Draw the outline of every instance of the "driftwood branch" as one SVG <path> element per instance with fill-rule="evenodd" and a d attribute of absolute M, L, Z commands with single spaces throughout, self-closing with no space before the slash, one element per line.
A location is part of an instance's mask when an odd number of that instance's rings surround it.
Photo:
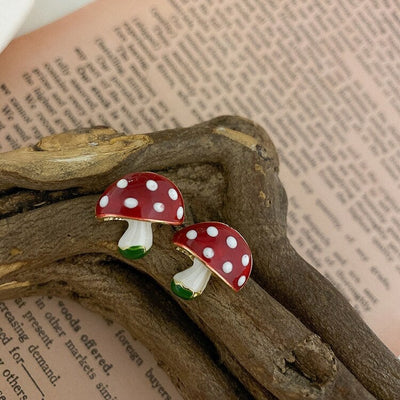
<path fill-rule="evenodd" d="M 68 296 L 78 301 L 87 308 L 109 318 L 115 319 L 115 310 L 118 310 L 118 322 L 122 323 L 142 343 L 156 355 L 160 364 L 172 378 L 175 385 L 190 398 L 198 398 L 213 400 L 217 398 L 228 399 L 249 399 L 247 392 L 229 372 L 221 370 L 213 344 L 197 328 L 153 281 L 146 279 L 144 275 L 132 270 L 127 270 L 120 262 L 107 256 L 96 254 L 88 254 L 62 260 L 37 268 L 20 269 L 13 277 L 14 282 L 30 282 L 22 285 L 12 284 L 0 291 L 0 298 L 40 295 Z M 190 386 L 180 378 L 181 371 L 190 371 Z M 102 302 L 97 301 L 99 289 L 102 293 Z"/>
<path fill-rule="evenodd" d="M 228 382 L 235 382 L 233 375 L 244 385 L 232 384 L 236 394 L 248 392 L 256 398 L 306 399 L 397 399 L 400 392 L 400 363 L 370 330 L 346 301 L 325 278 L 298 256 L 286 238 L 286 195 L 278 177 L 278 160 L 274 146 L 264 131 L 249 121 L 236 117 L 222 117 L 194 127 L 127 137 L 105 127 L 49 137 L 33 147 L 0 155 L 0 218 L 0 295 L 9 297 L 42 291 L 42 282 L 50 292 L 63 281 L 68 288 L 65 293 L 91 293 L 89 299 L 79 298 L 86 306 L 121 322 L 137 337 L 147 336 L 129 318 L 127 297 L 114 291 L 111 275 L 105 291 L 97 278 L 106 254 L 116 263 L 119 256 L 116 244 L 125 227 L 123 222 L 102 223 L 93 219 L 94 206 L 100 192 L 110 183 L 128 172 L 150 170 L 161 173 L 174 181 L 180 188 L 185 198 L 187 223 L 218 219 L 228 223 L 243 234 L 252 248 L 255 263 L 253 277 L 241 292 L 235 293 L 214 278 L 204 294 L 194 301 L 186 302 L 174 298 L 182 309 L 182 322 L 176 310 L 170 324 L 161 323 L 171 337 L 185 334 L 174 326 L 187 322 L 186 314 L 207 337 L 209 346 L 193 347 L 193 353 L 205 351 L 204 359 L 194 361 L 198 374 L 206 380 L 205 369 L 218 368 L 206 355 L 211 343 L 230 373 L 220 371 L 213 386 L 220 387 L 226 398 L 232 398 L 232 392 L 224 391 Z M 159 290 L 169 294 L 169 282 L 174 273 L 188 266 L 188 260 L 172 248 L 171 241 L 174 230 L 171 226 L 154 225 L 155 246 L 146 257 L 134 263 L 120 260 L 153 278 Z M 206 398 L 195 394 L 190 367 L 181 372 L 171 365 L 175 358 L 165 359 L 153 342 L 156 337 L 144 342 L 162 363 L 186 398 Z M 66 262 L 81 268 L 80 257 L 92 258 L 91 269 L 81 269 L 86 278 L 78 281 L 61 266 Z M 168 343 L 170 354 L 179 352 L 173 340 Z M 111 312 L 107 307 L 111 296 L 116 305 Z M 119 266 L 118 273 L 132 273 Z M 54 263 L 63 260 L 60 268 Z"/>

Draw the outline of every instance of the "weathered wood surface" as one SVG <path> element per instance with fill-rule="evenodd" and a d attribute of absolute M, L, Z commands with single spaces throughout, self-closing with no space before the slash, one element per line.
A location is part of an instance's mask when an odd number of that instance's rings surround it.
<path fill-rule="evenodd" d="M 297 255 L 286 238 L 286 195 L 278 177 L 278 158 L 272 142 L 260 127 L 247 120 L 236 117 L 221 117 L 192 127 L 129 137 L 104 127 L 48 137 L 35 146 L 0 155 L 0 298 L 45 293 L 72 295 L 86 306 L 120 322 L 151 350 L 186 399 L 244 398 L 313 399 L 400 399 L 400 364 L 327 280 Z M 126 173 L 147 170 L 158 172 L 168 177 L 178 185 L 185 198 L 187 223 L 216 220 L 228 223 L 243 234 L 253 251 L 254 267 L 252 278 L 241 292 L 235 293 L 214 277 L 201 297 L 191 301 L 182 301 L 171 294 L 169 286 L 172 275 L 188 266 L 189 260 L 173 248 L 171 240 L 175 227 L 153 224 L 155 243 L 149 255 L 135 262 L 120 259 L 116 244 L 126 225 L 118 221 L 103 223 L 94 219 L 94 207 L 99 194 L 106 186 Z M 139 325 L 134 318 L 138 313 L 148 324 Z M 150 332 L 155 325 L 160 327 L 158 334 Z"/>

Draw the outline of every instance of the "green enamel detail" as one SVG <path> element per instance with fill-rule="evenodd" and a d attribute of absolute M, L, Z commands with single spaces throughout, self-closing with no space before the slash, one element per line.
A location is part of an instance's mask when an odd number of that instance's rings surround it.
<path fill-rule="evenodd" d="M 123 249 L 119 248 L 119 250 L 120 254 L 126 258 L 131 259 L 138 259 L 143 257 L 149 252 L 142 246 L 133 246 L 126 249 Z"/>
<path fill-rule="evenodd" d="M 177 285 L 173 279 L 171 282 L 171 290 L 179 297 L 186 300 L 191 299 L 192 299 L 195 297 L 195 293 L 190 290 L 185 288 L 182 286 L 178 284 Z"/>

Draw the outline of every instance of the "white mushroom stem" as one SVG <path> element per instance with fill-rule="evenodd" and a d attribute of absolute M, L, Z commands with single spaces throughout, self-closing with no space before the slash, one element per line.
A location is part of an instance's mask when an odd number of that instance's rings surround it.
<path fill-rule="evenodd" d="M 208 282 L 211 275 L 211 271 L 204 265 L 204 263 L 197 258 L 194 258 L 193 265 L 187 269 L 178 273 L 174 275 L 173 279 L 176 285 L 180 285 L 186 289 L 192 291 L 196 295 L 200 295 L 206 287 Z"/>
<path fill-rule="evenodd" d="M 119 240 L 118 245 L 120 249 L 125 250 L 135 246 L 141 246 L 147 251 L 151 248 L 153 241 L 153 236 L 151 226 L 151 222 L 135 220 L 131 220 L 125 219 L 128 223 L 128 228 Z"/>

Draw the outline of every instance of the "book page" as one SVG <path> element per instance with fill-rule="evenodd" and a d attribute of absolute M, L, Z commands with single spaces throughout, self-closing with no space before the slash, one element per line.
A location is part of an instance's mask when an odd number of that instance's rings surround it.
<path fill-rule="evenodd" d="M 47 297 L 41 297 L 0 301 L 0 400 L 41 400 L 46 399 L 69 400 L 73 399 L 126 400 L 138 399 L 142 400 L 178 400 L 182 399 L 166 375 L 156 363 L 151 353 L 138 342 L 134 340 L 124 328 L 87 310 L 72 300 Z"/>
<path fill-rule="evenodd" d="M 196 2 L 188 0 L 168 0 L 162 3 L 155 1 L 99 0 L 85 8 L 55 23 L 14 41 L 0 57 L 0 124 L 1 152 L 36 142 L 43 136 L 78 127 L 106 125 L 131 134 L 189 125 L 223 114 L 237 114 L 253 119 L 267 130 L 278 149 L 281 165 L 280 176 L 289 197 L 288 228 L 289 238 L 299 253 L 325 276 L 334 283 L 393 353 L 400 354 L 400 123 L 399 66 L 400 8 L 394 3 L 366 0 L 362 2 L 278 1 L 249 0 L 245 1 Z"/>

